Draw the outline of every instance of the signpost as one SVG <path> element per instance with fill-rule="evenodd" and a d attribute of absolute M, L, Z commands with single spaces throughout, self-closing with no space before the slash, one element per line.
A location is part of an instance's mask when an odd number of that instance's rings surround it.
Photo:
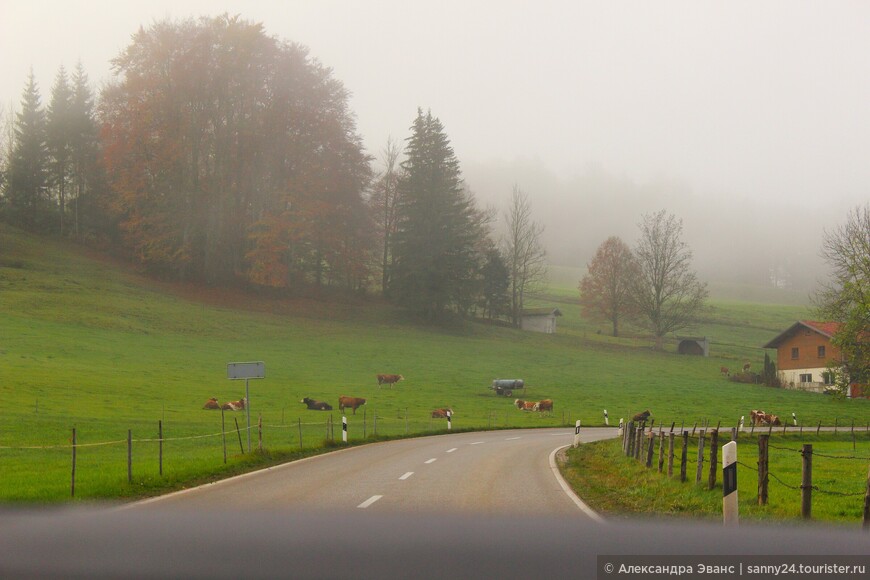
<path fill-rule="evenodd" d="M 227 364 L 227 378 L 231 380 L 239 380 L 244 379 L 246 387 L 245 400 L 246 417 L 247 425 L 248 452 L 251 453 L 251 433 L 250 408 L 249 379 L 261 379 L 265 378 L 265 366 L 263 361 L 258 362 L 240 362 Z"/>

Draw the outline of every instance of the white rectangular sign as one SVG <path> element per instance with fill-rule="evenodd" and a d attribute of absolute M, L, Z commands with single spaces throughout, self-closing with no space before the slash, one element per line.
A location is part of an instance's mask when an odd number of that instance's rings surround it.
<path fill-rule="evenodd" d="M 237 362 L 237 363 L 227 363 L 227 379 L 260 379 L 265 378 L 265 367 L 264 362 Z"/>

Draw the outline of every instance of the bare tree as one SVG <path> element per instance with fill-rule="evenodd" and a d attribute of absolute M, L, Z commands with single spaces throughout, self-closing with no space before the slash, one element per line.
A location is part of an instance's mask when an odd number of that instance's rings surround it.
<path fill-rule="evenodd" d="M 618 237 L 612 236 L 600 245 L 579 285 L 581 306 L 584 316 L 610 321 L 612 325 L 612 333 L 614 337 L 618 336 L 620 319 L 634 314 L 634 304 L 631 298 L 632 281 L 638 276 L 638 266 L 629 246 Z"/>
<path fill-rule="evenodd" d="M 392 253 L 392 238 L 396 231 L 398 220 L 400 168 L 398 161 L 401 151 L 399 144 L 390 136 L 382 152 L 382 160 L 384 168 L 373 183 L 370 202 L 381 242 L 382 252 L 381 260 L 382 278 L 382 292 L 386 292 L 389 287 L 391 267 L 393 258 Z"/>
<path fill-rule="evenodd" d="M 870 204 L 863 207 L 857 207 L 848 214 L 846 222 L 824 236 L 822 254 L 831 269 L 831 277 L 814 296 L 816 312 L 820 318 L 840 323 L 840 327 L 832 340 L 833 344 L 841 350 L 843 364 L 834 369 L 837 385 L 844 393 L 850 383 L 867 384 L 870 379 L 870 312 Z"/>
<path fill-rule="evenodd" d="M 668 333 L 690 327 L 704 307 L 704 302 L 708 295 L 706 284 L 699 282 L 691 266 L 692 252 L 682 239 L 682 220 L 662 210 L 653 214 L 645 214 L 640 224 L 641 236 L 634 251 L 640 271 L 632 286 L 632 297 L 643 323 L 656 336 L 656 349 L 662 349 L 664 336 Z"/>
<path fill-rule="evenodd" d="M 503 243 L 505 256 L 509 270 L 510 282 L 511 316 L 513 325 L 519 328 L 526 294 L 537 290 L 545 283 L 547 274 L 546 259 L 546 251 L 541 241 L 544 226 L 538 224 L 532 220 L 531 206 L 525 193 L 520 190 L 518 186 L 514 185 L 510 207 L 505 217 L 508 225 L 508 233 Z"/>

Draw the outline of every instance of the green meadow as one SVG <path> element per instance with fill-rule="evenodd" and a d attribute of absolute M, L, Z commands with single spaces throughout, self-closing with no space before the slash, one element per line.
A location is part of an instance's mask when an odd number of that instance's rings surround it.
<path fill-rule="evenodd" d="M 870 404 L 730 382 L 719 374 L 720 366 L 762 365 L 762 345 L 796 320 L 809 316 L 804 306 L 716 299 L 694 334 L 712 337 L 711 357 L 702 358 L 652 351 L 650 338 L 631 328 L 620 339 L 607 336 L 607 327 L 582 320 L 572 284 L 555 283 L 535 304 L 558 306 L 563 313 L 556 336 L 527 333 L 495 325 L 464 322 L 425 328 L 402 312 L 375 300 L 313 300 L 171 284 L 144 276 L 130 266 L 88 250 L 34 237 L 0 224 L 0 393 L 5 404 L 0 427 L 0 502 L 57 502 L 70 500 L 73 428 L 77 431 L 75 501 L 149 495 L 331 448 L 328 433 L 341 440 L 338 395 L 366 397 L 368 404 L 348 416 L 350 442 L 446 431 L 446 421 L 429 417 L 434 407 L 453 407 L 453 429 L 556 426 L 566 424 L 603 425 L 605 408 L 612 423 L 648 408 L 658 423 L 733 423 L 756 407 L 788 417 L 794 412 L 804 425 L 870 423 Z M 245 382 L 226 379 L 227 362 L 265 361 L 266 379 L 250 381 L 253 443 L 257 446 L 261 418 L 263 452 L 241 453 L 239 437 L 247 448 L 244 413 L 225 413 L 225 432 L 218 412 L 201 409 L 210 396 L 226 402 L 244 397 Z M 555 400 L 552 416 L 520 412 L 488 388 L 494 378 L 523 378 L 527 387 L 521 398 Z M 334 405 L 333 413 L 309 411 L 299 402 L 305 395 Z M 398 373 L 406 378 L 392 388 L 377 388 L 376 373 Z M 133 432 L 132 484 L 127 481 L 127 431 Z M 163 426 L 163 475 L 159 473 L 158 421 Z M 224 464 L 222 432 L 226 433 L 227 460 Z"/>

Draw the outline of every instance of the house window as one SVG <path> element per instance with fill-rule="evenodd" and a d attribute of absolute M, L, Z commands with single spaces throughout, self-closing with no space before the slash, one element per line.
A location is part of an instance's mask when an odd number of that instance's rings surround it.
<path fill-rule="evenodd" d="M 818 357 L 823 359 L 826 355 L 826 347 L 823 345 L 817 347 Z"/>
<path fill-rule="evenodd" d="M 808 373 L 809 374 L 800 374 L 800 382 L 803 383 L 809 383 L 813 382 L 812 377 L 813 379 L 812 374 Z"/>
<path fill-rule="evenodd" d="M 798 359 L 799 357 L 799 348 L 794 346 L 791 350 L 791 359 Z"/>
<path fill-rule="evenodd" d="M 827 371 L 822 373 L 822 375 L 823 381 L 825 385 L 833 385 L 834 383 L 834 373 L 830 372 L 831 371 Z"/>

